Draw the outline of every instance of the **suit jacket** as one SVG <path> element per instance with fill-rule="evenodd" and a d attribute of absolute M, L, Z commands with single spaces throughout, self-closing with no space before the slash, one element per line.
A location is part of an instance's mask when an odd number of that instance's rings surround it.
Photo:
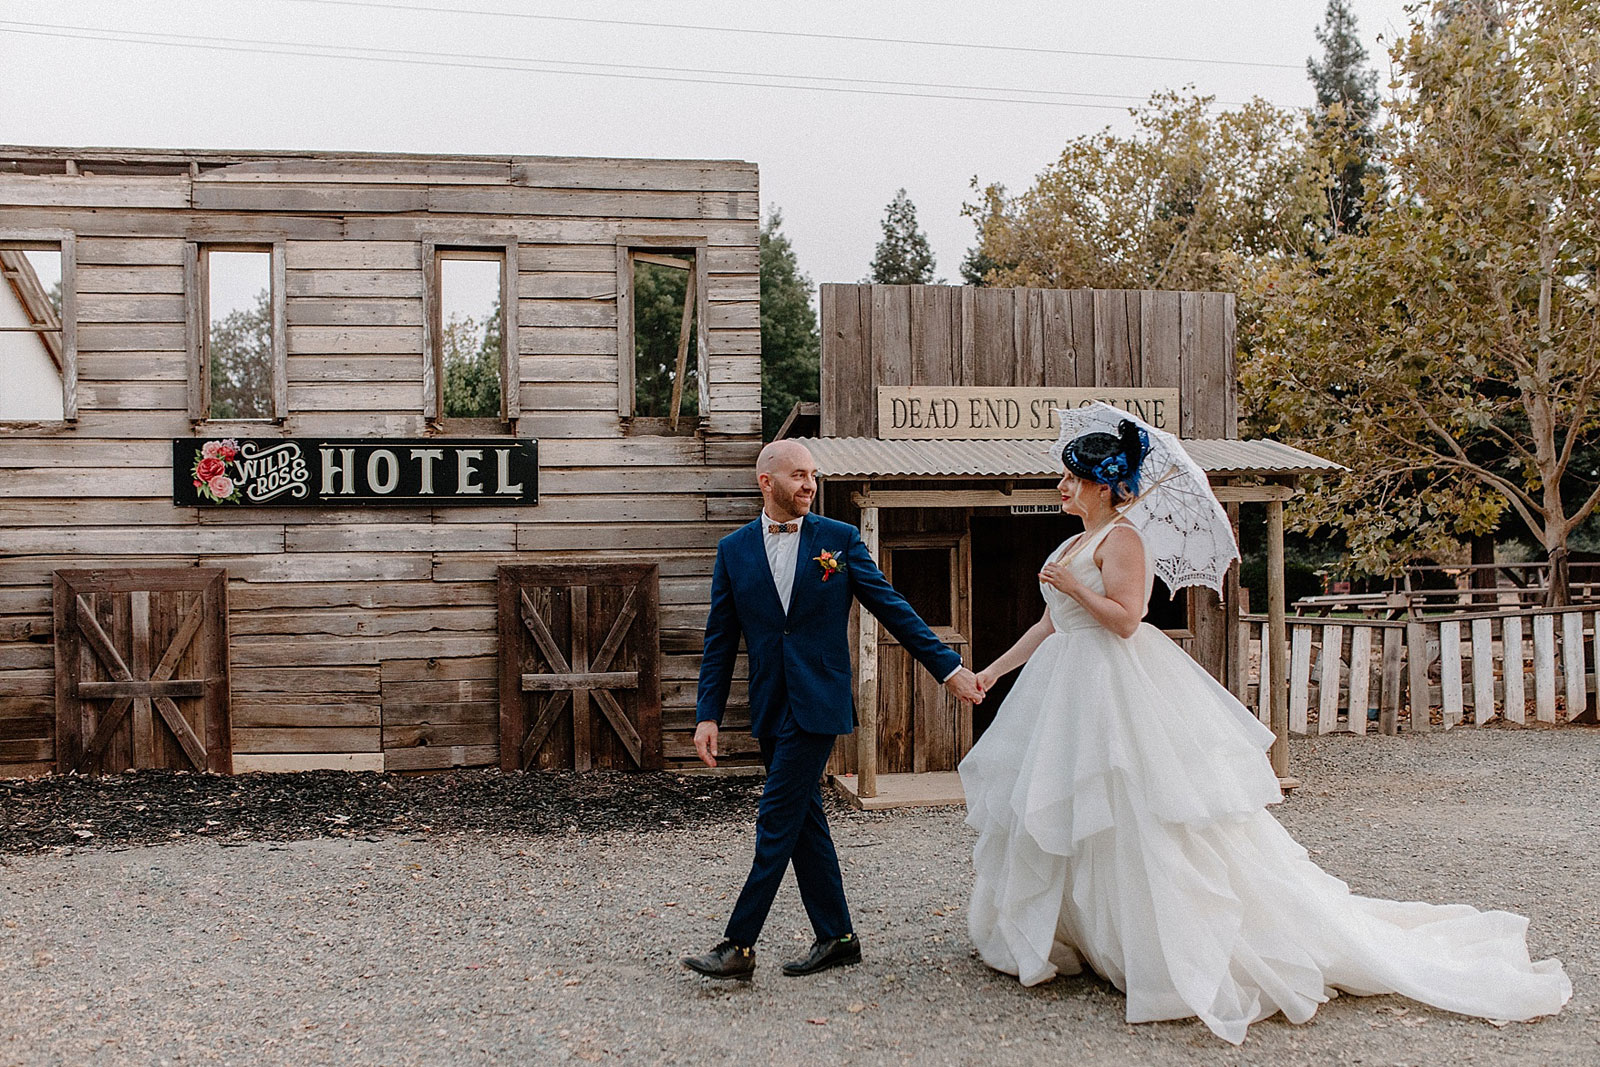
<path fill-rule="evenodd" d="M 847 625 L 852 597 L 874 614 L 899 643 L 940 680 L 962 665 L 958 654 L 940 641 L 883 576 L 852 525 L 807 514 L 797 535 L 801 539 L 788 613 L 783 610 L 767 558 L 761 519 L 745 526 L 719 541 L 698 687 L 697 722 L 722 720 L 742 632 L 749 655 L 751 733 L 758 737 L 775 734 L 787 709 L 801 729 L 817 734 L 850 734 L 854 727 L 854 705 Z M 817 557 L 825 549 L 845 564 L 825 581 Z"/>

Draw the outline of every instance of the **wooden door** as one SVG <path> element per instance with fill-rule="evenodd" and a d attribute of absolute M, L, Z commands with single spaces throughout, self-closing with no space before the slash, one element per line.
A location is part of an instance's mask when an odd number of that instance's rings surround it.
<path fill-rule="evenodd" d="M 898 644 L 886 629 L 879 628 L 879 709 L 878 772 L 895 773 L 953 770 L 972 745 L 972 710 L 952 695 Z M 962 535 L 942 533 L 903 534 L 885 542 L 881 556 L 885 574 L 939 638 L 970 662 L 967 579 L 969 539 Z"/>
<path fill-rule="evenodd" d="M 501 770 L 621 768 L 659 769 L 662 762 L 660 657 L 658 623 L 658 568 L 652 564 L 548 564 L 499 568 L 500 708 Z"/>
<path fill-rule="evenodd" d="M 60 772 L 115 773 L 130 769 L 164 768 L 231 772 L 226 571 L 219 568 L 54 571 L 55 672 L 57 703 L 57 767 Z"/>

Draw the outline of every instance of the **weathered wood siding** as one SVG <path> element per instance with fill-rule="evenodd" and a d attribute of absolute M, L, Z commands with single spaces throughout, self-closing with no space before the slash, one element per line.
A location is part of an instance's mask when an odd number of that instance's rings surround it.
<path fill-rule="evenodd" d="M 760 442 L 758 174 L 752 163 L 597 159 L 247 155 L 0 148 L 0 240 L 9 232 L 61 229 L 76 235 L 79 417 L 73 424 L 0 424 L 0 776 L 45 772 L 55 760 L 50 575 L 57 568 L 206 565 L 228 568 L 235 770 L 312 766 L 407 769 L 497 763 L 495 575 L 501 563 L 644 560 L 660 564 L 664 750 L 668 764 L 692 758 L 693 694 L 716 540 L 758 511 L 750 469 Z M 171 505 L 171 438 L 195 436 L 422 436 L 424 242 L 466 233 L 515 239 L 520 413 L 515 435 L 540 438 L 540 504 L 522 509 L 189 510 Z M 281 426 L 189 420 L 184 261 L 187 241 L 285 241 L 288 416 Z M 704 242 L 710 403 L 694 436 L 639 436 L 617 413 L 617 245 L 623 239 Z"/>
<path fill-rule="evenodd" d="M 1192 438 L 1236 438 L 1235 296 L 1226 293 L 826 284 L 820 287 L 822 319 L 821 435 L 876 437 L 876 386 L 1024 386 L 1177 388 L 1180 395 L 1180 436 Z"/>

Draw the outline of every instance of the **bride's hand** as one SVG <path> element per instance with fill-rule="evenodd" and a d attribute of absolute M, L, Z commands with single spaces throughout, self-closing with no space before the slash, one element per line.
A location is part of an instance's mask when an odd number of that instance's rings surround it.
<path fill-rule="evenodd" d="M 1000 675 L 991 667 L 977 673 L 976 678 L 977 684 L 986 694 L 999 679 Z"/>
<path fill-rule="evenodd" d="M 1069 567 L 1065 564 L 1052 562 L 1045 565 L 1040 571 L 1038 576 L 1040 580 L 1054 587 L 1068 596 L 1075 596 L 1077 591 L 1083 588 L 1082 582 L 1072 575 Z"/>

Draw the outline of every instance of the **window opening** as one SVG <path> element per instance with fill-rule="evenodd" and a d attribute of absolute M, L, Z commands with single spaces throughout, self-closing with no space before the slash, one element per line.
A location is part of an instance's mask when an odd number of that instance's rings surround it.
<path fill-rule="evenodd" d="M 502 352 L 505 344 L 502 307 L 505 261 L 503 252 L 484 250 L 440 250 L 437 254 L 440 323 L 438 360 L 441 386 L 440 415 L 445 418 L 502 418 L 505 412 Z"/>
<path fill-rule="evenodd" d="M 920 617 L 931 627 L 949 627 L 953 626 L 952 548 L 891 548 L 892 581 L 894 585 Z"/>
<path fill-rule="evenodd" d="M 690 352 L 698 352 L 697 275 L 694 250 L 671 252 L 630 252 L 634 354 L 634 415 L 642 417 L 666 418 L 675 432 L 681 416 L 697 417 L 700 413 L 699 358 L 690 359 Z"/>
<path fill-rule="evenodd" d="M 0 420 L 60 420 L 64 418 L 64 379 L 66 363 L 63 321 L 62 273 L 63 256 L 60 244 L 0 243 L 0 373 L 6 385 L 0 392 Z"/>
<path fill-rule="evenodd" d="M 274 418 L 272 253 L 270 249 L 205 249 L 206 340 L 204 357 L 209 371 L 208 418 L 223 420 L 266 420 Z"/>

